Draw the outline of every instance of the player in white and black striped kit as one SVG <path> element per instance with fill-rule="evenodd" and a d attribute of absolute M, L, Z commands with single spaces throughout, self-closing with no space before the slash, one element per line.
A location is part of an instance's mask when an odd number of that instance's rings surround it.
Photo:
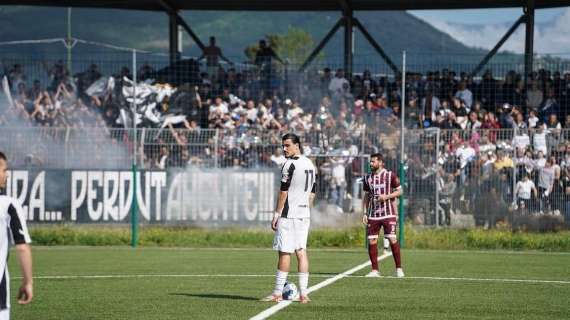
<path fill-rule="evenodd" d="M 8 254 L 10 245 L 14 243 L 17 254 L 23 279 L 18 292 L 18 304 L 27 304 L 32 301 L 33 293 L 32 270 L 32 256 L 29 244 L 31 240 L 27 229 L 24 212 L 18 200 L 4 195 L 0 195 L 0 270 L 2 277 L 0 283 L 0 320 L 5 320 L 10 319 L 10 290 L 9 286 L 10 282 L 7 266 Z M 5 189 L 7 180 L 7 159 L 4 153 L 0 152 L 0 189 Z"/>
<path fill-rule="evenodd" d="M 309 275 L 309 263 L 306 248 L 310 222 L 310 209 L 313 203 L 316 191 L 316 169 L 311 160 L 301 154 L 301 144 L 298 135 L 289 133 L 282 137 L 282 145 L 284 154 L 287 159 L 282 169 L 281 187 L 275 213 L 270 227 L 276 231 L 273 244 L 273 249 L 278 251 L 278 262 L 274 292 L 262 300 L 278 302 L 282 299 L 282 292 L 290 267 L 291 253 L 295 253 L 298 261 L 299 283 L 300 294 L 299 300 L 302 304 L 310 301 L 307 290 Z"/>

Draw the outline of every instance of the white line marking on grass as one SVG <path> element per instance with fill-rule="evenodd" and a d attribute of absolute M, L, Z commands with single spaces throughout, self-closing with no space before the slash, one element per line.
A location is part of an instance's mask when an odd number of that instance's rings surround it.
<path fill-rule="evenodd" d="M 87 279 L 118 279 L 125 278 L 123 279 L 136 278 L 230 278 L 238 278 L 275 277 L 275 274 L 116 274 L 112 275 L 46 275 L 34 276 L 34 279 L 51 280 L 64 280 Z M 321 274 L 315 274 L 310 277 L 317 278 L 329 278 L 331 275 Z M 22 277 L 13 277 L 16 279 L 22 279 Z M 291 275 L 292 277 L 296 277 L 296 275 Z"/>
<path fill-rule="evenodd" d="M 246 247 L 176 247 L 140 246 L 135 249 L 127 246 L 44 246 L 36 245 L 33 250 L 55 251 L 59 250 L 63 251 L 68 250 L 86 249 L 91 250 L 119 250 L 130 251 L 145 250 L 168 251 L 255 251 L 269 251 L 274 252 L 272 248 Z M 506 254 L 519 255 L 570 255 L 570 252 L 556 252 L 525 250 L 527 251 L 518 251 L 498 249 L 494 250 L 456 250 L 434 249 L 406 249 L 405 252 L 424 253 L 429 254 L 433 252 L 456 254 L 497 254 L 502 255 Z M 362 248 L 311 248 L 311 251 L 330 252 L 351 252 L 362 253 Z"/>
<path fill-rule="evenodd" d="M 106 250 L 127 251 L 147 250 L 154 251 L 230 251 L 240 252 L 244 251 L 267 252 L 275 252 L 275 250 L 271 248 L 249 247 L 170 247 L 148 246 L 133 248 L 126 246 L 44 246 L 36 245 L 33 250 L 48 251 L 57 251 L 76 250 L 81 249 L 81 250 L 106 251 Z M 324 252 L 348 252 L 361 253 L 363 249 L 359 248 L 311 248 L 311 251 Z"/>
<path fill-rule="evenodd" d="M 403 279 L 435 280 L 454 281 L 463 281 L 486 282 L 497 282 L 528 283 L 543 283 L 566 284 L 570 284 L 570 281 L 558 280 L 549 280 L 527 279 L 509 279 L 487 278 L 478 278 L 446 277 L 423 277 L 419 276 L 415 277 L 413 276 L 409 277 L 407 276 Z M 386 276 L 383 278 L 396 278 L 398 277 Z"/>
<path fill-rule="evenodd" d="M 274 274 L 131 274 L 116 274 L 114 275 L 56 275 L 34 276 L 34 279 L 43 280 L 64 280 L 87 279 L 114 279 L 145 278 L 253 278 L 274 277 Z M 426 280 L 461 281 L 473 281 L 492 282 L 521 283 L 570 284 L 570 280 L 551 280 L 529 279 L 512 279 L 490 278 L 435 277 L 421 276 L 407 276 L 403 279 Z M 311 274 L 311 278 L 329 278 L 329 275 L 321 274 Z M 364 276 L 358 276 L 347 274 L 343 277 L 352 278 L 364 278 Z M 392 276 L 381 276 L 381 278 L 392 279 L 402 279 Z M 22 277 L 13 277 L 16 279 L 22 279 Z M 318 290 L 313 287 L 308 290 Z M 291 275 L 293 278 L 297 275 Z"/>
<path fill-rule="evenodd" d="M 133 278 L 204 278 L 225 278 L 229 277 L 236 278 L 244 278 L 267 277 L 275 277 L 275 274 L 122 274 L 117 274 L 113 275 L 54 275 L 34 276 L 34 279 L 53 280 L 63 280 L 70 279 L 68 280 L 81 279 L 115 279 L 126 278 L 124 279 Z M 315 278 L 329 278 L 331 275 L 320 274 L 310 275 Z M 22 277 L 13 277 L 16 279 L 22 279 Z M 296 275 L 292 275 L 292 277 L 296 277 Z"/>
<path fill-rule="evenodd" d="M 371 264 L 370 261 L 368 261 L 337 275 L 308 288 L 308 293 L 310 293 L 320 289 L 333 283 L 358 271 L 362 269 Z M 293 302 L 289 300 L 290 301 L 282 301 L 276 304 L 253 317 L 249 320 L 261 320 L 266 319 L 274 314 L 290 305 Z M 378 257 L 378 262 L 392 255 L 388 253 Z"/>
<path fill-rule="evenodd" d="M 424 253 L 430 254 L 434 252 L 440 253 L 457 254 L 492 254 L 503 255 L 507 254 L 512 255 L 550 255 L 554 256 L 559 255 L 565 256 L 566 255 L 570 255 L 570 252 L 554 251 L 546 251 L 530 250 L 518 251 L 506 249 L 474 249 L 470 250 L 466 249 L 406 249 L 405 252 Z"/>
<path fill-rule="evenodd" d="M 41 280 L 65 280 L 88 279 L 121 279 L 144 278 L 253 278 L 274 277 L 274 274 L 131 274 L 116 274 L 114 275 L 56 275 L 34 276 L 34 279 Z M 504 279 L 498 278 L 442 277 L 414 276 L 406 276 L 403 280 L 409 279 L 420 280 L 435 280 L 450 281 L 493 282 L 516 283 L 558 284 L 570 284 L 570 280 L 551 280 L 529 279 Z M 329 278 L 331 275 L 321 274 L 311 274 L 311 278 Z M 347 274 L 343 277 L 352 278 L 365 278 L 362 275 L 358 276 Z M 392 276 L 381 276 L 381 278 L 402 280 L 403 279 Z M 318 284 L 310 288 L 310 292 L 314 291 L 323 287 L 314 288 L 322 284 Z M 22 279 L 22 277 L 13 277 L 16 279 Z M 334 279 L 331 278 L 322 283 Z M 297 275 L 291 275 L 293 278 Z"/>
<path fill-rule="evenodd" d="M 125 274 L 123 275 L 118 274 L 114 275 L 58 275 L 34 276 L 34 279 L 56 280 L 63 279 L 61 280 L 72 279 L 113 279 L 122 278 L 126 279 L 131 278 L 200 278 L 223 277 L 267 277 L 276 276 L 269 274 L 265 275 L 257 274 L 131 274 Z M 21 279 L 23 277 L 14 277 L 17 279 Z"/>

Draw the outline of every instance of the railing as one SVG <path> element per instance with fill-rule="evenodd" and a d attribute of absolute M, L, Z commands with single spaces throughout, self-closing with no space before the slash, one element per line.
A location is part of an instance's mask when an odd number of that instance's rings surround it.
<path fill-rule="evenodd" d="M 341 163 L 346 169 L 346 188 L 332 192 L 324 178 L 320 198 L 331 202 L 348 212 L 358 210 L 358 176 L 364 172 L 366 155 L 376 152 L 384 153 L 388 169 L 396 170 L 400 158 L 400 107 L 402 87 L 400 76 L 378 60 L 355 59 L 354 73 L 345 77 L 349 86 L 331 86 L 331 79 L 340 65 L 317 63 L 301 73 L 298 65 L 273 63 L 260 65 L 251 64 L 222 65 L 212 68 L 190 59 L 169 67 L 167 57 L 138 52 L 115 55 L 80 54 L 73 56 L 69 65 L 63 56 L 42 58 L 11 54 L 5 51 L 2 55 L 3 72 L 9 81 L 9 91 L 16 104 L 9 110 L 0 105 L 0 146 L 9 154 L 12 166 L 18 168 L 128 170 L 134 162 L 143 170 L 166 170 L 182 168 L 260 170 L 277 168 L 282 133 L 295 130 L 303 137 L 305 153 L 321 162 L 318 167 Z M 505 128 L 511 106 L 520 111 L 525 122 L 533 110 L 541 120 L 555 114 L 565 127 L 570 129 L 570 119 L 565 118 L 570 107 L 570 56 L 535 57 L 534 71 L 525 83 L 523 56 L 498 56 L 490 61 L 486 71 L 470 75 L 482 56 L 452 56 L 408 53 L 406 69 L 406 130 L 404 134 L 408 185 L 406 189 L 407 216 L 418 223 L 432 225 L 467 225 L 475 223 L 493 227 L 502 221 L 514 225 L 516 215 L 568 215 L 565 179 L 566 160 L 561 151 L 570 137 L 568 130 L 553 130 L 544 134 L 531 131 L 525 136 L 514 130 L 470 130 L 465 125 L 461 131 L 436 130 L 438 117 L 454 111 L 457 116 L 466 119 L 460 112 L 475 111 L 480 117 L 493 111 Z M 522 210 L 516 190 L 526 171 L 538 187 L 542 166 L 537 150 L 549 157 L 553 152 L 560 167 L 552 191 L 528 202 Z M 126 98 L 135 72 L 137 81 L 151 80 L 176 87 L 179 93 L 156 102 L 156 108 L 149 111 L 153 96 L 134 105 L 142 121 L 136 130 L 114 128 L 133 126 L 129 114 L 133 105 Z M 218 95 L 230 101 L 232 112 L 248 98 L 269 108 L 264 98 L 271 97 L 274 108 L 263 115 L 279 117 L 280 112 L 286 113 L 277 124 L 263 125 L 258 120 L 248 123 L 247 112 L 236 112 L 217 117 L 208 110 Z M 66 85 L 71 97 L 58 100 L 65 116 L 57 116 L 50 107 L 31 118 L 35 107 L 33 101 L 46 90 L 54 98 Z M 530 143 L 533 154 L 519 164 L 496 167 L 491 157 L 516 156 L 514 148 L 527 148 Z M 198 123 L 191 129 L 172 129 L 164 123 L 167 116 L 183 114 L 188 121 Z M 288 99 L 298 103 L 311 119 L 300 124 L 286 114 L 292 106 Z M 381 115 L 375 104 L 391 106 L 395 114 Z M 476 152 L 461 150 L 459 161 L 455 154 L 466 140 Z M 398 54 L 391 55 L 398 66 L 402 64 Z M 490 207 L 480 206 L 488 204 L 491 198 L 498 203 Z M 196 102 L 196 91 L 201 97 L 201 103 Z M 498 214 L 491 209 L 504 207 Z"/>
<path fill-rule="evenodd" d="M 560 222 L 570 219 L 570 130 L 530 131 L 498 130 L 405 130 L 406 174 L 405 199 L 407 217 L 416 223 L 430 225 L 480 226 L 494 227 L 502 223 L 510 225 L 521 223 L 522 219 L 536 219 L 548 217 Z M 256 130 L 239 133 L 229 130 L 144 129 L 137 129 L 136 162 L 140 169 L 149 171 L 218 170 L 270 171 L 276 174 L 284 160 L 280 152 L 280 131 L 266 131 L 258 136 Z M 0 144 L 9 157 L 12 168 L 31 170 L 129 170 L 134 158 L 134 130 L 113 129 L 7 128 L 0 129 Z M 396 171 L 399 160 L 399 145 L 398 132 L 388 134 L 377 128 L 370 128 L 360 135 L 328 148 L 320 148 L 318 136 L 323 132 L 313 131 L 301 133 L 307 154 L 316 163 L 319 173 L 318 200 L 340 212 L 361 212 L 361 183 L 359 179 L 368 170 L 367 155 L 376 151 L 384 154 L 387 168 Z M 517 187 L 526 174 L 535 185 L 538 193 L 527 201 L 523 191 Z M 555 163 L 552 169 L 546 162 L 545 155 Z"/>

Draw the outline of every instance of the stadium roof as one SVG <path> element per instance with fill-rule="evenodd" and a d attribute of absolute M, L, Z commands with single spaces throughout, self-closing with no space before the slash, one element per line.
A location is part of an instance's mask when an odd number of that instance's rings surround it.
<path fill-rule="evenodd" d="M 453 9 L 502 8 L 527 6 L 528 2 L 534 2 L 535 9 L 570 6 L 570 0 L 472 0 L 468 1 L 438 0 L 286 0 L 282 1 L 268 0 L 136 0 L 132 1 L 124 0 L 0 0 L 0 5 L 43 6 L 77 7 L 108 8 L 136 10 L 164 11 L 164 5 L 179 10 L 217 10 L 221 11 L 230 10 L 257 11 L 333 11 L 341 10 L 347 6 L 355 11 L 391 10 Z"/>

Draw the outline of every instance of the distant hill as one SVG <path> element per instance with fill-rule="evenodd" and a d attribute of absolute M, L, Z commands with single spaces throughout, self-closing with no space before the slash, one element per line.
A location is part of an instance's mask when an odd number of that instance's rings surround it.
<path fill-rule="evenodd" d="M 259 12 L 206 12 L 185 12 L 183 16 L 187 22 L 206 44 L 210 35 L 216 35 L 225 55 L 238 62 L 245 60 L 244 48 L 269 33 L 285 33 L 290 26 L 302 28 L 312 35 L 317 44 L 339 18 L 339 14 L 334 12 L 303 12 L 299 13 Z M 168 36 L 167 17 L 165 13 L 118 10 L 88 9 L 74 8 L 72 12 L 72 35 L 77 38 L 146 50 L 166 52 L 168 47 Z M 397 63 L 403 49 L 422 58 L 423 62 L 446 55 L 465 56 L 476 55 L 478 60 L 483 54 L 482 50 L 470 48 L 434 28 L 423 21 L 405 12 L 395 11 L 391 12 L 359 12 L 355 15 Z M 7 41 L 66 37 L 67 8 L 18 7 L 5 6 L 0 8 L 0 41 Z M 62 44 L 33 46 L 25 45 L 0 47 L 3 56 L 11 54 L 39 54 L 51 52 L 64 52 Z M 357 30 L 355 44 L 355 64 L 380 63 L 380 58 Z M 325 49 L 326 63 L 336 63 L 342 61 L 343 50 L 342 27 Z M 184 35 L 184 55 L 199 55 L 199 51 L 189 37 Z M 101 51 L 95 47 L 76 46 L 75 51 Z"/>

